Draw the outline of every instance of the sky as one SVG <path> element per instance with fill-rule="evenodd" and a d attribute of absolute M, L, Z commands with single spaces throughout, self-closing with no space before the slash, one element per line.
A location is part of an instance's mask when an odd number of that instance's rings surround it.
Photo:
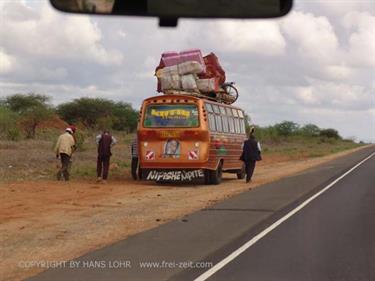
<path fill-rule="evenodd" d="M 227 81 L 235 81 L 241 95 L 235 104 L 245 110 L 254 124 L 265 126 L 288 120 L 303 124 L 313 123 L 322 128 L 336 128 L 344 138 L 375 142 L 375 1 L 327 0 L 322 1 L 306 0 L 296 0 L 292 12 L 284 18 L 264 20 L 180 20 L 177 28 L 159 28 L 157 19 L 149 18 L 109 17 L 63 14 L 53 9 L 47 0 L 1 0 L 0 5 L 0 98 L 17 93 L 38 93 L 50 96 L 54 105 L 82 97 L 98 97 L 128 102 L 138 109 L 143 99 L 156 95 L 156 79 L 153 75 L 162 52 L 200 48 L 204 54 L 215 52 L 227 74 Z"/>

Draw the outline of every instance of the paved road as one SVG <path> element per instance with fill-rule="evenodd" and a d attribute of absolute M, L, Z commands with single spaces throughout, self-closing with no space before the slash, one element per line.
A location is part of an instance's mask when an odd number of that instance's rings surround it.
<path fill-rule="evenodd" d="M 76 259 L 78 267 L 69 267 L 49 270 L 27 280 L 33 281 L 50 280 L 58 281 L 67 280 L 113 281 L 122 280 L 136 281 L 141 280 L 193 280 L 208 269 L 197 268 L 199 261 L 215 264 L 311 196 L 375 151 L 373 146 L 350 155 L 327 163 L 299 174 L 246 192 L 206 209 L 119 242 Z M 348 280 L 352 281 L 374 280 L 375 202 L 375 156 L 354 172 L 315 200 L 308 206 L 265 237 L 236 259 L 212 276 L 210 280 L 263 281 L 295 280 L 302 281 Z M 122 262 L 119 268 L 110 268 L 111 262 Z M 154 262 L 147 269 L 144 262 Z"/>
<path fill-rule="evenodd" d="M 375 157 L 372 158 L 345 177 L 331 188 L 267 235 L 207 280 L 212 281 L 248 280 L 263 281 L 298 281 L 302 280 L 309 281 L 375 281 Z"/>

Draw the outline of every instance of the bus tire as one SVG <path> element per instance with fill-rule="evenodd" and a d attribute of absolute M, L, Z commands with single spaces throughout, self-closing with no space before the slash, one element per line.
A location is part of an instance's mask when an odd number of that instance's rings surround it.
<path fill-rule="evenodd" d="M 210 173 L 210 183 L 214 185 L 217 185 L 221 183 L 222 179 L 222 162 L 220 162 L 216 170 L 211 170 Z"/>
<path fill-rule="evenodd" d="M 241 169 L 237 172 L 237 179 L 241 179 L 240 180 L 245 178 L 246 173 L 245 168 L 245 164 L 243 164 Z"/>
<path fill-rule="evenodd" d="M 211 183 L 210 177 L 210 173 L 211 171 L 207 169 L 205 169 L 204 172 L 204 182 L 206 185 L 210 185 Z"/>

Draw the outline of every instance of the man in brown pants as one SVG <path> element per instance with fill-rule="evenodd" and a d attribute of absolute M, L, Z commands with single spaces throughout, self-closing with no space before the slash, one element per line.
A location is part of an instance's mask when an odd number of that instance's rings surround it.
<path fill-rule="evenodd" d="M 110 163 L 110 158 L 112 154 L 111 151 L 111 147 L 118 142 L 117 141 L 111 134 L 110 134 L 108 130 L 104 130 L 102 134 L 98 135 L 96 138 L 96 142 L 98 146 L 97 170 L 97 182 L 101 182 L 106 183 L 108 176 L 109 167 Z"/>

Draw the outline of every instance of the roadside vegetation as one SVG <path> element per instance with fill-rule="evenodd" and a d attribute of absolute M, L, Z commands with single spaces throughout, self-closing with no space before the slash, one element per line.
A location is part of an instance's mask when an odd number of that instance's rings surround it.
<path fill-rule="evenodd" d="M 256 138 L 260 141 L 263 147 L 263 155 L 275 155 L 286 160 L 307 159 L 305 158 L 319 157 L 364 145 L 363 142 L 356 143 L 354 139 L 345 139 L 341 137 L 338 131 L 332 128 L 323 129 L 314 124 L 300 125 L 291 121 L 283 121 L 271 126 L 263 127 L 255 126 Z"/>
<path fill-rule="evenodd" d="M 47 95 L 31 94 L 18 94 L 7 97 L 0 101 L 0 181 L 9 181 L 31 179 L 53 179 L 58 168 L 59 162 L 54 156 L 52 149 L 57 138 L 70 123 L 79 127 L 76 134 L 78 150 L 73 157 L 72 178 L 95 178 L 96 154 L 95 136 L 103 129 L 109 129 L 118 140 L 118 144 L 114 147 L 111 168 L 111 179 L 118 179 L 129 178 L 130 152 L 129 146 L 137 125 L 138 111 L 134 109 L 131 104 L 96 98 L 81 98 L 55 106 L 50 103 L 50 99 Z M 263 159 L 277 159 L 277 161 L 284 161 L 304 159 L 323 156 L 364 145 L 361 143 L 357 143 L 352 139 L 343 139 L 336 130 L 331 128 L 323 129 L 313 124 L 301 125 L 291 121 L 285 121 L 266 127 L 256 127 L 256 136 L 263 146 Z M 247 125 L 248 131 L 251 126 Z"/>

